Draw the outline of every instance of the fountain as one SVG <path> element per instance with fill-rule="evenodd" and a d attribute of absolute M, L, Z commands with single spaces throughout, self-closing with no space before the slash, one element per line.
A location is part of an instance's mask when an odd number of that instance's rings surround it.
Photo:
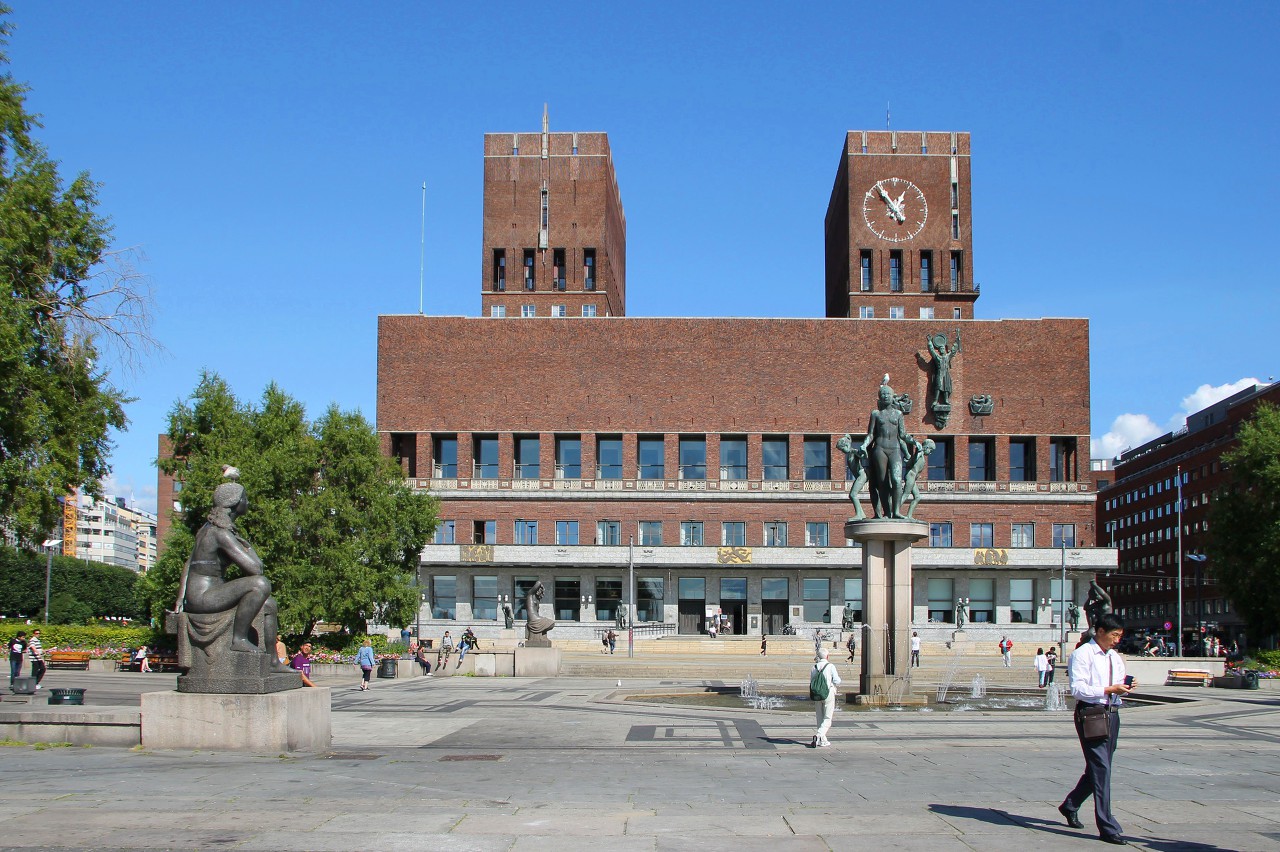
<path fill-rule="evenodd" d="M 936 702 L 940 704 L 946 703 L 947 695 L 958 669 L 961 656 L 963 652 L 959 646 L 953 648 L 952 659 L 941 684 L 937 687 Z"/>
<path fill-rule="evenodd" d="M 972 683 L 970 697 L 974 699 L 983 699 L 986 695 L 986 680 L 980 672 L 974 676 Z"/>
<path fill-rule="evenodd" d="M 1063 697 L 1063 688 L 1060 684 L 1052 683 L 1047 686 L 1045 701 L 1045 711 L 1061 711 L 1066 709 L 1066 703 Z"/>
<path fill-rule="evenodd" d="M 763 695 L 759 693 L 758 681 L 749 675 L 740 682 L 740 696 L 747 705 L 753 709 L 762 710 L 776 710 L 782 708 L 785 702 L 781 696 Z"/>

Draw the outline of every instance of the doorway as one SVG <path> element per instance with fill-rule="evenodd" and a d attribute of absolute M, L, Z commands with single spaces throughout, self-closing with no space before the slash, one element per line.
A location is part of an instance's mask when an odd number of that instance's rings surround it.
<path fill-rule="evenodd" d="M 706 587 L 706 579 L 701 577 L 681 577 L 678 581 L 678 633 L 683 634 L 698 634 L 704 631 Z"/>
<path fill-rule="evenodd" d="M 782 634 L 787 623 L 787 610 L 788 604 L 786 600 L 762 600 L 762 629 L 765 634 Z"/>

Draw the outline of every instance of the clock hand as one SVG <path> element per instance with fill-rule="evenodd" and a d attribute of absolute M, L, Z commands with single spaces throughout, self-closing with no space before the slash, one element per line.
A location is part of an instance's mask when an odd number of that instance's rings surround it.
<path fill-rule="evenodd" d="M 905 221 L 905 212 L 903 206 L 906 192 L 899 195 L 894 206 L 896 216 L 900 224 Z"/>

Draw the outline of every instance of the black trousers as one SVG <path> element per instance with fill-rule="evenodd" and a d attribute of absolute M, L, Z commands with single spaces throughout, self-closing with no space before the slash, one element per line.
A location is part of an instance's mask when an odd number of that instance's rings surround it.
<path fill-rule="evenodd" d="M 1068 809 L 1078 810 L 1091 795 L 1094 799 L 1096 824 L 1101 835 L 1122 835 L 1122 829 L 1111 813 L 1111 781 L 1112 759 L 1117 746 L 1119 730 L 1119 711 L 1113 710 L 1109 715 L 1109 736 L 1104 739 L 1088 740 L 1083 738 L 1081 710 L 1085 705 L 1077 704 L 1074 716 L 1075 727 L 1085 760 L 1085 769 L 1075 787 L 1066 797 L 1064 804 Z"/>
<path fill-rule="evenodd" d="M 32 660 L 32 675 L 35 679 L 37 684 L 39 684 L 47 671 L 47 664 L 42 660 Z"/>

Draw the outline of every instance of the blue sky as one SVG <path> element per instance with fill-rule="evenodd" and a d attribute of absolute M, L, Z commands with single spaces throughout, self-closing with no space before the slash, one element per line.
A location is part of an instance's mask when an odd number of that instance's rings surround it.
<path fill-rule="evenodd" d="M 1091 318 L 1093 434 L 1106 453 L 1152 438 L 1245 379 L 1279 374 L 1275 256 L 1280 223 L 1278 4 L 1112 3 L 1040 4 L 873 3 L 737 4 L 424 3 L 99 3 L 11 0 L 17 30 L 9 46 L 12 73 L 32 86 L 29 107 L 45 117 L 41 137 L 68 174 L 86 168 L 102 185 L 102 208 L 115 222 L 117 246 L 138 248 L 156 296 L 156 333 L 167 351 L 117 380 L 133 397 L 130 431 L 118 436 L 111 490 L 154 506 L 156 437 L 172 404 L 192 391 L 202 368 L 217 370 L 248 400 L 274 379 L 317 415 L 330 402 L 375 415 L 376 317 L 418 311 L 421 183 L 427 181 L 425 302 L 427 314 L 479 313 L 482 133 L 537 130 L 547 101 L 553 130 L 608 131 L 628 222 L 628 312 L 632 315 L 822 316 L 823 218 L 845 130 L 884 128 L 886 101 L 898 130 L 964 130 L 973 133 L 974 252 L 978 318 L 1084 316 Z"/>

